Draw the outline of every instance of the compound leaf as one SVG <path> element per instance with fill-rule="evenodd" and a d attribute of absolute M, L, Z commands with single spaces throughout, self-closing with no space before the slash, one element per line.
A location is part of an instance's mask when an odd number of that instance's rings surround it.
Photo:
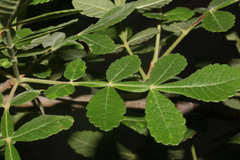
<path fill-rule="evenodd" d="M 38 117 L 37 117 L 26 123 L 22 126 L 13 134 L 12 139 L 12 140 L 17 141 L 33 141 L 46 138 L 63 130 L 65 130 L 69 129 L 72 125 L 74 121 L 75 120 L 71 117 L 69 116 L 65 116 L 47 115 L 42 115 Z"/>
<path fill-rule="evenodd" d="M 133 4 L 132 3 L 128 3 L 121 6 L 118 6 L 114 8 L 105 14 L 104 15 L 96 24 L 89 27 L 85 30 L 82 32 L 87 33 L 92 32 L 104 29 L 117 23 L 121 21 L 127 17 L 128 15 L 132 13 L 134 9 L 135 9 Z"/>
<path fill-rule="evenodd" d="M 209 65 L 199 70 L 188 77 L 180 81 L 164 84 L 159 86 L 158 90 L 165 92 L 181 94 L 189 97 L 208 102 L 211 101 L 216 102 L 225 100 L 229 97 L 233 96 L 236 92 L 236 91 L 240 89 L 240 70 L 239 68 L 231 67 L 224 65 L 215 64 L 213 65 Z"/>
<path fill-rule="evenodd" d="M 69 84 L 58 84 L 50 87 L 44 92 L 45 96 L 49 98 L 50 99 L 55 99 L 59 97 L 62 97 L 67 96 L 73 93 L 75 90 L 73 86 Z"/>
<path fill-rule="evenodd" d="M 143 135 L 147 136 L 148 134 L 147 122 L 145 118 L 146 117 L 133 117 L 125 116 L 122 122 L 121 123 L 132 129 L 138 133 L 142 135 Z"/>
<path fill-rule="evenodd" d="M 105 88 L 96 93 L 91 99 L 89 103 L 86 108 L 87 110 L 87 118 L 88 116 L 90 122 L 94 124 L 97 127 L 105 131 L 108 131 L 119 125 L 121 120 L 123 119 L 123 115 L 124 115 L 126 111 L 126 107 L 123 101 L 117 92 L 111 87 L 105 87 Z"/>
<path fill-rule="evenodd" d="M 82 59 L 78 59 L 76 60 L 75 60 L 68 64 L 64 73 L 64 77 L 68 79 L 69 80 L 73 81 L 78 79 L 82 77 L 82 76 L 85 72 L 86 68 L 84 60 L 83 62 Z"/>
<path fill-rule="evenodd" d="M 154 66 L 151 71 L 149 79 L 151 84 L 156 85 L 157 85 L 164 82 L 169 79 L 175 76 L 179 73 L 186 67 L 187 63 L 185 58 L 179 54 L 170 54 L 170 55 L 160 58 L 154 65 Z"/>
<path fill-rule="evenodd" d="M 80 13 L 89 17 L 93 17 L 100 18 L 106 13 L 110 10 L 116 6 L 109 0 L 73 0 L 72 3 L 75 9 L 79 9 L 83 11 Z"/>
<path fill-rule="evenodd" d="M 131 56 L 127 56 L 120 58 L 122 59 L 117 60 L 110 65 L 106 73 L 106 77 L 109 82 L 114 82 L 121 81 L 123 79 L 128 77 L 133 74 L 137 72 L 141 64 L 140 59 L 135 55 Z"/>
<path fill-rule="evenodd" d="M 6 144 L 5 153 L 5 160 L 21 160 L 21 159 L 18 152 L 12 143 L 8 143 Z"/>
<path fill-rule="evenodd" d="M 105 35 L 99 34 L 83 34 L 79 37 L 80 39 L 80 40 L 85 42 L 87 43 L 89 47 L 91 52 L 94 54 L 102 54 L 111 53 L 115 51 L 116 49 L 114 41 L 109 37 Z"/>
<path fill-rule="evenodd" d="M 136 9 L 146 11 L 146 10 L 150 10 L 156 8 L 160 8 L 171 2 L 173 0 L 138 0 L 136 3 L 135 1 L 136 5 Z"/>
<path fill-rule="evenodd" d="M 128 41 L 129 45 L 134 45 L 141 44 L 141 43 L 146 41 L 150 39 L 154 36 L 159 33 L 159 30 L 156 28 L 149 28 L 140 32 L 135 35 Z"/>
<path fill-rule="evenodd" d="M 10 104 L 14 106 L 23 104 L 34 99 L 34 98 L 38 97 L 41 92 L 41 90 L 28 90 L 30 91 L 26 91 L 22 93 L 17 95 L 17 96 L 12 99 Z"/>
<path fill-rule="evenodd" d="M 180 143 L 184 136 L 185 130 L 186 132 L 185 120 L 182 114 L 178 111 L 173 103 L 159 92 L 155 90 L 151 90 L 147 96 L 146 107 L 145 111 L 146 115 L 145 117 L 147 121 L 147 125 L 150 133 L 154 138 L 156 142 L 160 142 L 164 144 L 165 145 L 177 145 Z"/>
<path fill-rule="evenodd" d="M 218 11 L 212 12 L 211 10 L 204 18 L 202 22 L 203 27 L 207 30 L 213 32 L 225 32 L 230 29 L 230 28 L 234 26 L 235 21 L 235 17 L 232 13 L 224 11 Z"/>

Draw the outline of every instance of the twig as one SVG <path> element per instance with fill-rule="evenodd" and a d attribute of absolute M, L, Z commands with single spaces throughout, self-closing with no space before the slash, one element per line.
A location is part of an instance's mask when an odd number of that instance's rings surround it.
<path fill-rule="evenodd" d="M 0 84 L 0 93 L 2 93 L 7 90 L 11 88 L 12 87 L 12 83 L 10 79 Z"/>

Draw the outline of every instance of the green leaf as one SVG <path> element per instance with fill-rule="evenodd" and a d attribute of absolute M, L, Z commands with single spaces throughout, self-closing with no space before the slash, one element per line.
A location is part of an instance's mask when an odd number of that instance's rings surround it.
<path fill-rule="evenodd" d="M 0 106 L 4 105 L 3 104 L 3 96 L 0 92 Z"/>
<path fill-rule="evenodd" d="M 24 51 L 26 50 L 22 51 L 20 50 L 17 55 L 18 58 L 22 58 L 35 56 L 45 54 L 43 53 L 47 53 L 48 50 L 49 52 L 49 48 L 45 49 L 36 49 L 30 50 Z M 32 48 L 29 46 L 28 46 L 28 47 Z M 25 50 L 25 47 L 24 48 Z"/>
<path fill-rule="evenodd" d="M 212 0 L 209 5 L 208 7 L 209 9 L 213 9 L 217 10 L 223 8 L 236 2 L 239 2 L 239 0 Z"/>
<path fill-rule="evenodd" d="M 98 1 L 100 0 L 88 0 L 90 1 L 84 0 L 73 0 L 72 3 L 75 9 L 79 9 L 83 11 L 80 13 L 89 17 L 93 17 L 100 18 L 110 10 L 115 7 L 113 3 L 109 0 L 104 0 Z"/>
<path fill-rule="evenodd" d="M 23 20 L 18 22 L 15 24 L 13 24 L 13 26 L 17 25 L 21 25 L 30 24 L 32 23 L 44 21 L 53 19 L 67 16 L 79 13 L 82 10 L 71 9 L 67 9 L 69 10 L 64 10 L 56 11 L 44 14 L 34 17 L 26 19 Z"/>
<path fill-rule="evenodd" d="M 42 79 L 49 77 L 50 76 L 52 71 L 51 70 L 49 67 L 50 66 L 46 66 L 41 64 L 40 65 L 36 65 L 33 70 L 33 76 L 40 78 L 44 78 Z"/>
<path fill-rule="evenodd" d="M 134 9 L 134 5 L 131 3 L 126 4 L 121 6 L 118 6 L 114 8 L 105 14 L 104 15 L 96 24 L 89 27 L 85 30 L 82 32 L 87 33 L 88 33 L 104 29 L 117 23 L 121 21 L 127 17 L 128 15 L 132 13 Z"/>
<path fill-rule="evenodd" d="M 87 81 L 85 82 L 80 82 L 81 87 L 82 86 L 89 87 L 101 87 L 108 86 L 108 82 L 102 81 Z"/>
<path fill-rule="evenodd" d="M 42 45 L 44 48 L 49 47 L 53 48 L 54 50 L 58 48 L 59 46 L 60 45 L 61 45 L 66 37 L 65 33 L 61 32 L 56 32 L 54 33 L 42 43 Z"/>
<path fill-rule="evenodd" d="M 20 39 L 20 43 L 17 43 L 16 46 L 20 51 L 19 54 L 22 54 L 22 52 L 27 55 L 30 51 L 31 54 L 31 48 L 32 49 L 40 45 L 47 39 L 50 37 L 50 34 L 46 34 L 42 35 L 38 37 L 31 39 L 25 41 L 23 38 L 22 43 Z M 41 53 L 39 53 L 39 49 L 38 48 L 38 53 L 32 53 L 33 54 L 39 54 L 42 53 L 41 51 L 43 51 L 43 49 L 40 49 L 40 52 Z M 47 49 L 49 50 L 50 48 L 48 47 Z M 21 51 L 22 50 L 24 51 Z"/>
<path fill-rule="evenodd" d="M 111 53 L 115 51 L 116 49 L 114 42 L 112 39 L 105 35 L 97 34 L 83 34 L 79 37 L 81 41 L 83 41 L 87 43 L 89 47 L 91 52 L 94 54 L 102 54 Z"/>
<path fill-rule="evenodd" d="M 232 98 L 233 99 L 229 99 L 223 102 L 223 104 L 231 108 L 235 109 L 240 110 L 240 101 L 238 99 Z"/>
<path fill-rule="evenodd" d="M 157 91 L 153 90 L 151 90 L 147 96 L 146 107 L 145 111 L 146 115 L 145 117 L 147 121 L 147 125 L 150 133 L 154 138 L 156 142 L 160 142 L 164 144 L 165 145 L 178 145 L 181 141 L 184 136 L 185 130 L 186 132 L 185 120 L 182 115 L 176 108 L 174 103 L 173 103 L 168 99 Z"/>
<path fill-rule="evenodd" d="M 11 136 L 14 131 L 13 121 L 12 120 L 10 115 L 9 110 L 4 110 L 1 121 L 1 132 L 3 136 L 3 137 L 7 138 Z"/>
<path fill-rule="evenodd" d="M 136 9 L 145 11 L 150 10 L 156 8 L 160 8 L 166 5 L 172 1 L 173 0 L 138 0 L 136 3 Z"/>
<path fill-rule="evenodd" d="M 176 82 L 169 83 L 161 85 L 157 88 L 161 91 L 165 92 L 181 94 L 189 97 L 208 102 L 210 101 L 217 102 L 225 100 L 229 97 L 235 95 L 236 91 L 240 89 L 240 70 L 239 68 L 231 67 L 224 65 L 215 64 L 213 65 L 209 65 L 199 70 L 188 77 L 180 81 Z"/>
<path fill-rule="evenodd" d="M 84 60 L 83 62 L 82 59 L 78 59 L 76 60 L 75 60 L 68 64 L 64 73 L 64 77 L 68 79 L 69 80 L 73 81 L 78 79 L 82 77 L 85 72 L 86 68 Z"/>
<path fill-rule="evenodd" d="M 229 143 L 240 144 L 240 133 L 237 134 L 231 138 L 230 139 L 228 142 L 229 142 Z"/>
<path fill-rule="evenodd" d="M 188 128 L 184 135 L 183 139 L 181 140 L 184 141 L 185 141 L 192 138 L 197 132 L 195 130 L 191 129 Z"/>
<path fill-rule="evenodd" d="M 6 144 L 6 140 L 2 138 L 0 138 L 0 147 L 4 146 Z"/>
<path fill-rule="evenodd" d="M 48 115 L 42 115 L 36 118 L 35 118 L 21 126 L 13 135 L 12 138 L 13 141 L 33 141 L 41 139 L 44 139 L 63 130 L 67 130 L 68 129 L 73 125 L 74 120 L 72 117 L 68 116 L 64 116 Z"/>
<path fill-rule="evenodd" d="M 131 56 L 127 56 L 123 57 L 122 58 L 117 60 L 110 65 L 106 73 L 106 77 L 109 82 L 114 82 L 121 81 L 123 79 L 128 77 L 133 74 L 137 72 L 141 64 L 140 59 L 135 55 Z"/>
<path fill-rule="evenodd" d="M 126 0 L 114 0 L 115 5 L 118 6 L 124 5 L 126 2 Z"/>
<path fill-rule="evenodd" d="M 50 87 L 44 92 L 45 96 L 52 100 L 53 99 L 57 99 L 55 98 L 67 96 L 73 93 L 75 90 L 73 86 L 69 84 L 58 84 Z"/>
<path fill-rule="evenodd" d="M 140 45 L 132 46 L 130 47 L 134 54 L 143 54 L 147 53 L 154 52 L 155 48 L 153 44 L 142 44 Z"/>
<path fill-rule="evenodd" d="M 30 91 L 26 91 L 20 94 L 19 94 L 11 100 L 11 105 L 15 106 L 16 105 L 20 105 L 32 100 L 39 96 L 39 95 L 41 92 L 41 90 L 28 90 Z"/>
<path fill-rule="evenodd" d="M 148 18 L 151 18 L 159 20 L 167 20 L 167 17 L 164 16 L 159 13 L 153 13 L 147 12 L 149 13 L 145 13 L 142 15 Z"/>
<path fill-rule="evenodd" d="M 130 81 L 126 82 L 121 82 L 115 83 L 114 82 L 113 87 L 118 89 L 121 90 L 131 92 L 138 92 L 140 93 L 145 92 L 149 90 L 150 86 L 148 83 L 142 82 L 133 81 Z"/>
<path fill-rule="evenodd" d="M 7 28 L 9 28 L 11 25 L 13 21 L 17 16 L 21 15 L 22 11 L 26 9 L 28 5 L 33 1 L 31 0 L 13 0 L 7 0 L 3 1 L 0 1 L 0 7 L 1 5 L 0 12 L 0 27 L 1 25 Z"/>
<path fill-rule="evenodd" d="M 148 136 L 146 135 L 148 135 L 147 120 L 146 122 L 145 117 L 133 117 L 125 116 L 122 122 L 121 123 L 132 129 L 138 133 L 142 135 Z"/>
<path fill-rule="evenodd" d="M 202 22 L 203 27 L 207 30 L 213 32 L 225 32 L 230 29 L 230 28 L 234 26 L 235 21 L 235 17 L 232 13 L 224 11 L 218 11 L 212 12 L 211 10 L 204 18 Z"/>
<path fill-rule="evenodd" d="M 167 18 L 168 22 L 177 21 L 185 21 L 191 18 L 195 13 L 189 9 L 187 8 L 182 7 L 178 7 L 176 8 L 171 10 L 165 13 L 164 14 L 165 17 Z"/>
<path fill-rule="evenodd" d="M 151 71 L 149 79 L 151 84 L 156 85 L 158 85 L 175 76 L 181 72 L 186 67 L 187 63 L 185 58 L 179 54 L 170 54 L 170 55 L 160 58 L 154 65 L 154 66 Z"/>
<path fill-rule="evenodd" d="M 30 35 L 31 33 L 32 35 L 32 30 L 28 28 L 22 28 L 24 29 L 17 30 L 16 33 L 16 37 L 14 38 L 14 42 L 16 42 Z"/>
<path fill-rule="evenodd" d="M 30 4 L 34 5 L 46 3 L 51 1 L 53 0 L 32 0 L 34 1 Z"/>
<path fill-rule="evenodd" d="M 12 66 L 12 62 L 11 62 L 6 58 L 2 58 L 4 59 L 0 59 L 0 68 L 1 66 L 5 68 L 10 68 Z"/>
<path fill-rule="evenodd" d="M 135 35 L 128 41 L 129 45 L 135 45 L 140 44 L 150 39 L 154 36 L 159 33 L 159 30 L 156 28 L 149 28 L 140 32 Z"/>
<path fill-rule="evenodd" d="M 87 110 L 87 118 L 88 116 L 90 122 L 94 124 L 97 127 L 105 131 L 108 131 L 119 125 L 121 120 L 123 119 L 123 115 L 124 115 L 126 111 L 126 107 L 123 101 L 116 91 L 111 87 L 105 87 L 105 88 L 101 90 L 94 95 L 89 102 L 89 103 L 86 108 Z"/>
<path fill-rule="evenodd" d="M 18 152 L 14 146 L 12 145 L 14 144 L 8 143 L 6 144 L 5 155 L 5 160 L 21 160 L 21 159 Z"/>

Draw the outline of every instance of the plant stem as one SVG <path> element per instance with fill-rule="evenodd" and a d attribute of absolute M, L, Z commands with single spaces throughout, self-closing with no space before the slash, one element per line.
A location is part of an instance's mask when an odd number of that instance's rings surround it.
<path fill-rule="evenodd" d="M 193 159 L 193 160 L 197 160 L 197 157 L 194 145 L 192 143 L 191 147 L 191 151 Z"/>
<path fill-rule="evenodd" d="M 20 82 L 16 81 L 13 86 L 10 93 L 8 98 L 6 102 L 3 106 L 7 111 L 10 107 L 10 103 L 18 86 L 20 84 L 18 83 Z"/>
<path fill-rule="evenodd" d="M 150 66 L 148 72 L 147 77 L 149 77 L 151 71 L 154 65 L 154 63 L 156 63 L 158 59 L 161 47 L 160 46 L 161 32 L 161 24 L 159 24 L 158 23 L 157 28 L 159 31 L 160 32 L 156 35 L 155 48 L 153 58 L 150 64 Z"/>
<path fill-rule="evenodd" d="M 129 54 L 130 55 L 134 55 L 130 48 L 129 43 L 128 44 L 127 39 L 124 33 L 124 31 L 122 31 L 121 34 L 120 39 L 121 37 L 122 42 L 123 42 L 125 47 Z M 139 71 L 143 79 L 143 81 L 146 81 L 148 79 L 146 74 L 142 68 L 141 66 L 139 69 Z"/>
<path fill-rule="evenodd" d="M 190 27 L 183 31 L 182 32 L 182 33 L 176 40 L 165 52 L 161 57 L 165 56 L 171 53 L 175 48 L 183 39 L 193 28 L 201 22 L 206 15 L 208 13 L 205 13 L 205 14 L 198 18 Z"/>

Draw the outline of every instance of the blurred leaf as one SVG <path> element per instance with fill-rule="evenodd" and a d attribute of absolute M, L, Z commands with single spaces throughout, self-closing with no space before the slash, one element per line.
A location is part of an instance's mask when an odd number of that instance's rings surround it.
<path fill-rule="evenodd" d="M 230 139 L 228 142 L 229 143 L 240 144 L 240 133 L 237 134 L 231 138 Z"/>
<path fill-rule="evenodd" d="M 240 52 L 240 38 L 238 36 L 237 32 L 233 31 L 235 32 L 232 32 L 226 35 L 226 39 L 230 41 L 236 41 L 236 49 L 237 47 L 239 54 Z"/>
<path fill-rule="evenodd" d="M 10 104 L 14 106 L 23 104 L 34 99 L 39 96 L 39 95 L 41 92 L 41 90 L 28 90 L 30 91 L 26 91 L 19 94 L 12 99 Z"/>
<path fill-rule="evenodd" d="M 132 13 L 134 9 L 134 5 L 131 3 L 126 4 L 121 6 L 118 6 L 109 11 L 105 14 L 104 15 L 95 25 L 92 25 L 83 31 L 84 33 L 88 33 L 101 30 L 113 25 L 119 22 L 120 22 L 125 19 L 128 15 Z"/>
<path fill-rule="evenodd" d="M 87 0 L 89 1 L 83 0 L 73 0 L 72 3 L 75 9 L 78 9 L 83 11 L 80 13 L 89 17 L 93 17 L 100 18 L 110 10 L 115 7 L 113 3 L 109 0 L 100 0 L 102 1 L 96 0 Z"/>
<path fill-rule="evenodd" d="M 132 37 L 131 36 L 131 40 L 130 38 L 128 42 L 129 44 L 130 45 L 135 45 L 143 43 L 143 42 L 148 40 L 152 38 L 154 36 L 159 33 L 159 30 L 156 28 L 149 28 L 147 29 L 142 31 L 136 34 Z"/>
<path fill-rule="evenodd" d="M 147 125 L 150 133 L 152 137 L 154 137 L 155 141 L 159 143 L 161 142 L 162 144 L 167 145 L 178 145 L 184 137 L 184 133 L 186 132 L 185 119 L 184 119 L 182 114 L 177 110 L 174 103 L 173 103 L 159 92 L 154 90 L 151 90 L 147 96 L 146 107 L 145 111 L 146 115 L 145 117 L 147 121 Z"/>
<path fill-rule="evenodd" d="M 136 5 L 136 9 L 144 11 L 150 10 L 156 8 L 160 8 L 166 5 L 172 1 L 173 0 L 137 0 L 139 1 L 135 2 Z"/>
<path fill-rule="evenodd" d="M 142 135 L 148 136 L 146 135 L 148 135 L 147 120 L 146 122 L 145 117 L 133 117 L 125 116 L 122 122 L 121 123 L 132 129 L 138 133 Z"/>
<path fill-rule="evenodd" d="M 87 54 L 85 50 L 79 49 L 67 49 L 61 48 L 61 49 L 57 51 L 56 55 L 60 57 L 64 60 L 66 61 L 70 61 L 81 58 L 86 57 Z"/>
<path fill-rule="evenodd" d="M 189 9 L 184 7 L 178 7 L 176 8 L 171 10 L 165 13 L 164 14 L 165 17 L 167 18 L 168 22 L 177 21 L 185 21 L 191 18 L 195 13 Z"/>
<path fill-rule="evenodd" d="M 223 104 L 231 108 L 235 109 L 240 110 L 240 101 L 238 99 L 232 98 L 230 99 L 229 99 L 223 102 Z"/>
<path fill-rule="evenodd" d="M 165 16 L 160 14 L 161 13 L 154 13 L 149 12 L 145 13 L 142 15 L 148 18 L 151 18 L 159 20 L 167 20 L 167 16 L 166 18 Z"/>
<path fill-rule="evenodd" d="M 34 5 L 46 3 L 51 1 L 53 0 L 32 0 L 34 1 L 30 4 Z"/>
<path fill-rule="evenodd" d="M 11 137 L 11 136 L 14 131 L 13 120 L 12 122 L 11 116 L 9 112 L 10 111 L 5 109 L 2 116 L 1 123 L 1 132 L 4 138 L 7 138 Z"/>
<path fill-rule="evenodd" d="M 118 6 L 124 5 L 126 2 L 126 0 L 114 0 L 115 5 Z"/>
<path fill-rule="evenodd" d="M 0 106 L 4 105 L 3 104 L 3 96 L 0 92 Z"/>
<path fill-rule="evenodd" d="M 181 54 L 170 54 L 159 59 L 154 65 L 154 66 L 151 71 L 149 79 L 151 84 L 156 85 L 158 85 L 175 76 L 181 72 L 186 67 L 187 63 L 185 57 L 180 55 Z"/>
<path fill-rule="evenodd" d="M 106 73 L 107 80 L 110 82 L 114 82 L 121 81 L 123 79 L 128 77 L 133 74 L 137 72 L 141 64 L 140 59 L 135 55 L 131 56 L 127 56 L 123 57 L 122 58 L 117 60 L 110 65 Z"/>
<path fill-rule="evenodd" d="M 236 2 L 239 2 L 239 0 L 212 0 L 209 5 L 208 7 L 209 9 L 213 9 L 217 10 L 223 8 Z"/>
<path fill-rule="evenodd" d="M 44 48 L 49 47 L 50 47 L 54 50 L 56 50 L 63 42 L 66 36 L 65 33 L 61 32 L 56 32 L 54 33 L 42 43 L 42 45 Z"/>
<path fill-rule="evenodd" d="M 112 39 L 105 35 L 97 34 L 83 34 L 79 37 L 80 39 L 80 40 L 85 42 L 87 43 L 89 47 L 91 52 L 94 54 L 104 54 L 114 52 L 116 49 L 114 42 Z"/>
<path fill-rule="evenodd" d="M 17 55 L 18 58 L 32 57 L 33 56 L 41 55 L 48 52 L 49 50 L 49 48 L 45 49 L 35 49 L 31 50 L 23 51 L 20 50 Z M 28 46 L 28 47 L 32 48 L 29 46 Z"/>
<path fill-rule="evenodd" d="M 14 42 L 16 42 L 30 35 L 31 33 L 32 35 L 32 30 L 28 28 L 22 28 L 24 29 L 16 30 L 16 37 L 14 38 Z"/>
<path fill-rule="evenodd" d="M 46 138 L 63 130 L 66 130 L 70 128 L 73 124 L 74 120 L 72 117 L 68 116 L 47 115 L 42 115 L 38 117 L 37 117 L 26 123 L 22 126 L 13 134 L 12 139 L 14 141 L 33 141 Z"/>
<path fill-rule="evenodd" d="M 86 68 L 85 62 L 83 61 L 81 60 L 83 59 L 77 59 L 68 64 L 64 73 L 64 77 L 68 79 L 69 80 L 73 81 L 78 79 L 82 77 L 85 72 Z"/>
<path fill-rule="evenodd" d="M 51 70 L 49 67 L 49 66 L 42 65 L 40 64 L 41 65 L 36 65 L 33 70 L 33 76 L 40 78 L 44 78 L 42 79 L 49 77 L 50 76 L 52 71 Z"/>
<path fill-rule="evenodd" d="M 14 146 L 12 145 L 14 144 L 8 143 L 6 144 L 5 155 L 5 160 L 21 160 L 21 159 L 18 152 Z"/>
<path fill-rule="evenodd" d="M 184 159 L 185 151 L 182 149 L 179 149 L 175 150 L 168 150 L 168 154 L 169 160 L 177 160 Z"/>
<path fill-rule="evenodd" d="M 235 17 L 232 13 L 224 11 L 218 11 L 212 12 L 211 10 L 204 18 L 202 22 L 203 27 L 207 30 L 213 32 L 225 32 L 230 29 L 230 28 L 234 26 L 235 21 Z"/>
<path fill-rule="evenodd" d="M 111 130 L 119 125 L 121 120 L 123 119 L 123 115 L 124 115 L 126 111 L 126 107 L 123 100 L 121 98 L 115 90 L 111 87 L 105 87 L 105 88 L 96 93 L 91 99 L 88 104 L 86 108 L 87 110 L 87 118 L 88 116 L 90 122 L 94 124 L 95 126 L 100 128 L 102 130 L 107 131 Z"/>
<path fill-rule="evenodd" d="M 53 99 L 57 99 L 55 98 L 67 96 L 73 93 L 75 90 L 73 86 L 69 84 L 58 84 L 50 87 L 44 92 L 45 96 L 52 100 Z"/>
<path fill-rule="evenodd" d="M 94 33 L 108 36 L 109 37 L 114 40 L 119 40 L 119 35 L 115 27 L 107 27 L 109 28 L 105 28 L 105 29 L 94 32 Z"/>
<path fill-rule="evenodd" d="M 138 92 L 140 93 L 148 91 L 150 87 L 150 85 L 144 82 L 132 81 L 128 81 L 124 82 L 120 82 L 114 83 L 113 87 L 118 89 L 121 90 L 131 92 Z"/>
<path fill-rule="evenodd" d="M 239 68 L 231 67 L 224 65 L 215 64 L 213 65 L 209 65 L 197 71 L 188 77 L 182 80 L 175 82 L 164 84 L 159 86 L 159 90 L 164 92 L 181 94 L 186 96 L 207 102 L 211 101 L 213 102 L 217 102 L 225 100 L 229 97 L 235 95 L 236 91 L 240 89 L 240 70 Z"/>
<path fill-rule="evenodd" d="M 29 50 L 32 49 L 38 46 L 44 42 L 44 41 L 50 37 L 50 34 L 44 34 L 44 35 L 37 37 L 36 38 L 24 41 L 21 43 L 17 43 L 16 46 L 19 50 L 20 49 L 25 51 L 21 51 L 23 52 L 26 54 L 28 54 L 28 52 L 32 52 Z M 47 48 L 48 50 L 51 48 Z M 18 54 L 21 54 L 21 52 L 20 53 Z M 43 49 L 42 50 L 43 52 Z"/>
<path fill-rule="evenodd" d="M 4 146 L 6 144 L 6 140 L 2 138 L 0 138 L 0 147 Z"/>
<path fill-rule="evenodd" d="M 196 133 L 196 131 L 192 129 L 187 128 L 187 129 L 183 138 L 182 141 L 185 141 L 189 139 L 193 138 L 193 137 Z"/>
<path fill-rule="evenodd" d="M 4 59 L 0 59 L 0 68 L 1 66 L 5 68 L 10 68 L 12 66 L 12 62 L 11 62 L 6 58 L 2 58 Z"/>
<path fill-rule="evenodd" d="M 153 44 L 147 45 L 148 44 L 144 44 L 140 45 L 132 46 L 130 47 L 134 54 L 143 54 L 147 53 L 152 52 L 154 51 L 155 47 Z"/>

